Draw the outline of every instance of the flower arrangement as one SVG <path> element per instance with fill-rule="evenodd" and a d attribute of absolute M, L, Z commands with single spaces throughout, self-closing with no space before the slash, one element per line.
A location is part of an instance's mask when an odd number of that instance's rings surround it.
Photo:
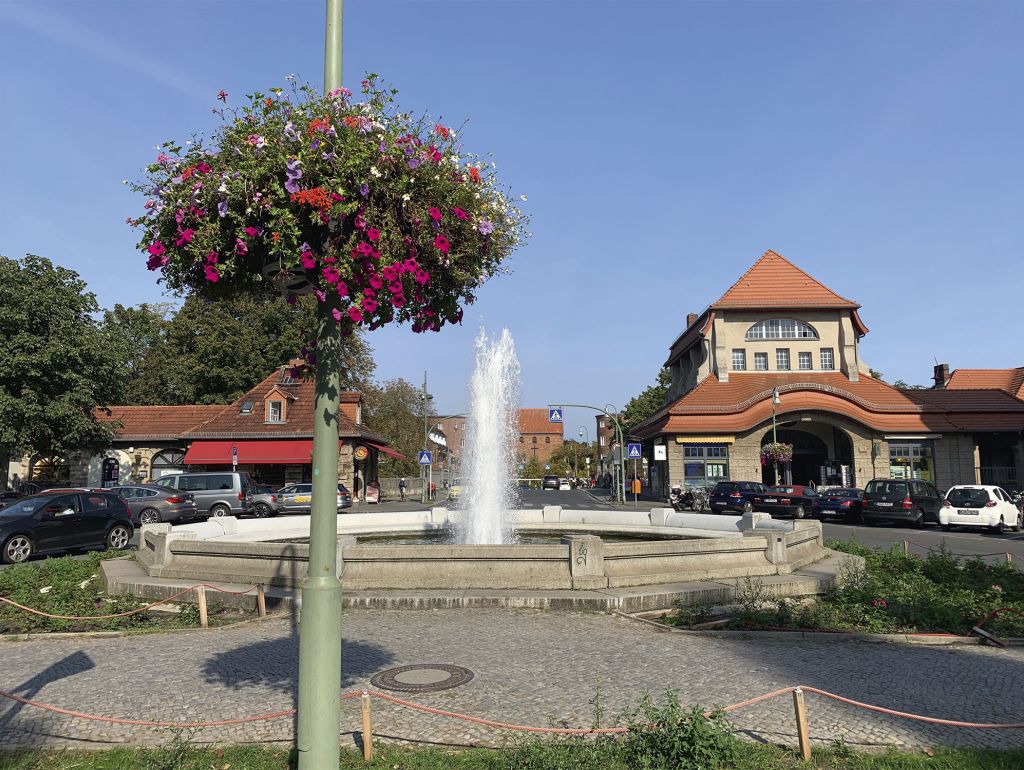
<path fill-rule="evenodd" d="M 776 442 L 762 445 L 760 452 L 760 462 L 762 466 L 766 466 L 778 463 L 782 464 L 790 462 L 793 456 L 793 445 Z"/>
<path fill-rule="evenodd" d="M 409 322 L 415 332 L 433 331 L 462 320 L 461 302 L 473 303 L 475 289 L 502 269 L 502 263 L 525 237 L 526 218 L 497 187 L 493 166 L 463 152 L 453 128 L 395 110 L 395 91 L 380 87 L 374 74 L 362 81 L 362 100 L 355 102 L 346 88 L 322 96 L 309 86 L 297 86 L 249 95 L 241 109 L 228 108 L 228 93 L 217 94 L 224 106 L 213 110 L 224 121 L 210 141 L 166 142 L 133 189 L 148 196 L 143 216 L 128 222 L 142 231 L 139 247 L 170 290 L 214 297 L 243 292 L 281 292 L 290 303 L 301 293 L 314 293 L 319 303 L 328 302 L 343 337 L 357 327 L 373 329 L 392 322 Z"/>

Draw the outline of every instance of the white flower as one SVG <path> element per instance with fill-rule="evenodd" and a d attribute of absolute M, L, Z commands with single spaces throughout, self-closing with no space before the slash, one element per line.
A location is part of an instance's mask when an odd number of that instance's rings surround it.
<path fill-rule="evenodd" d="M 411 199 L 411 195 L 407 193 L 402 195 L 402 201 L 405 202 L 409 202 Z"/>
<path fill-rule="evenodd" d="M 450 156 L 450 161 L 453 165 L 458 166 L 460 162 L 460 159 L 458 155 L 454 155 Z"/>
<path fill-rule="evenodd" d="M 528 200 L 527 196 L 525 194 L 519 196 L 520 200 L 525 202 L 526 201 Z"/>
<path fill-rule="evenodd" d="M 125 185 L 129 184 L 129 180 L 127 179 L 123 179 L 122 182 L 123 185 Z"/>
<path fill-rule="evenodd" d="M 372 176 L 376 178 L 380 178 L 382 175 L 380 171 L 375 167 L 377 166 L 371 166 L 370 172 Z"/>

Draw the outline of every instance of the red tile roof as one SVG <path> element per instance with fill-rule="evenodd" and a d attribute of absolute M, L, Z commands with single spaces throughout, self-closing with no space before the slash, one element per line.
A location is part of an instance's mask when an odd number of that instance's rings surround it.
<path fill-rule="evenodd" d="M 523 434 L 563 434 L 563 423 L 550 423 L 548 419 L 549 414 L 547 408 L 527 408 L 519 410 L 519 431 Z"/>
<path fill-rule="evenodd" d="M 1000 389 L 1018 398 L 1024 399 L 1024 367 L 1009 369 L 958 369 L 954 371 L 945 387 L 951 390 L 986 388 Z"/>
<path fill-rule="evenodd" d="M 860 308 L 859 304 L 840 296 L 774 251 L 768 250 L 760 257 L 719 300 L 712 304 L 711 308 L 758 309 L 774 307 L 785 308 Z"/>
<path fill-rule="evenodd" d="M 183 433 L 214 416 L 224 409 L 224 405 L 187 405 L 185 406 L 119 406 L 101 407 L 94 410 L 94 414 L 98 422 L 117 422 L 121 423 L 115 434 L 119 439 L 179 439 Z"/>
<path fill-rule="evenodd" d="M 900 390 L 880 381 L 862 375 L 858 382 L 850 382 L 841 373 L 806 372 L 786 374 L 731 373 L 729 382 L 723 383 L 713 374 L 684 396 L 660 411 L 632 432 L 643 439 L 662 433 L 731 433 L 745 431 L 771 420 L 771 398 L 773 389 L 779 389 L 781 402 L 776 414 L 816 410 L 840 414 L 882 432 L 954 432 L 967 430 L 1004 431 L 1024 430 L 1024 402 L 998 390 Z"/>

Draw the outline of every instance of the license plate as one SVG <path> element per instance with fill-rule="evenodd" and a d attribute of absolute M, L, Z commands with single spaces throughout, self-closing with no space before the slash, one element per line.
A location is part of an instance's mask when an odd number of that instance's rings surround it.
<path fill-rule="evenodd" d="M 975 516 L 979 515 L 979 511 L 975 510 L 961 509 L 957 510 L 958 515 L 965 516 Z"/>
<path fill-rule="evenodd" d="M 776 503 L 778 499 L 772 498 L 765 498 L 763 503 Z"/>
<path fill-rule="evenodd" d="M 892 507 L 894 503 L 888 502 L 878 502 L 874 504 L 879 507 Z"/>
<path fill-rule="evenodd" d="M 311 501 L 311 496 L 305 495 L 297 496 L 294 498 L 294 502 L 299 503 L 306 503 Z"/>

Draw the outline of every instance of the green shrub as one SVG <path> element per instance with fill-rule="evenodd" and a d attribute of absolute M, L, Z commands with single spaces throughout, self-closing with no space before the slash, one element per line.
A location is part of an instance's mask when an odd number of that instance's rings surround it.
<path fill-rule="evenodd" d="M 659 705 L 648 695 L 644 695 L 638 706 L 627 718 L 630 731 L 622 742 L 623 755 L 629 767 L 641 770 L 712 770 L 729 767 L 735 756 L 736 741 L 722 711 L 706 715 L 700 707 L 686 709 L 681 706 L 676 692 L 668 691 L 664 697 L 664 703 Z"/>

